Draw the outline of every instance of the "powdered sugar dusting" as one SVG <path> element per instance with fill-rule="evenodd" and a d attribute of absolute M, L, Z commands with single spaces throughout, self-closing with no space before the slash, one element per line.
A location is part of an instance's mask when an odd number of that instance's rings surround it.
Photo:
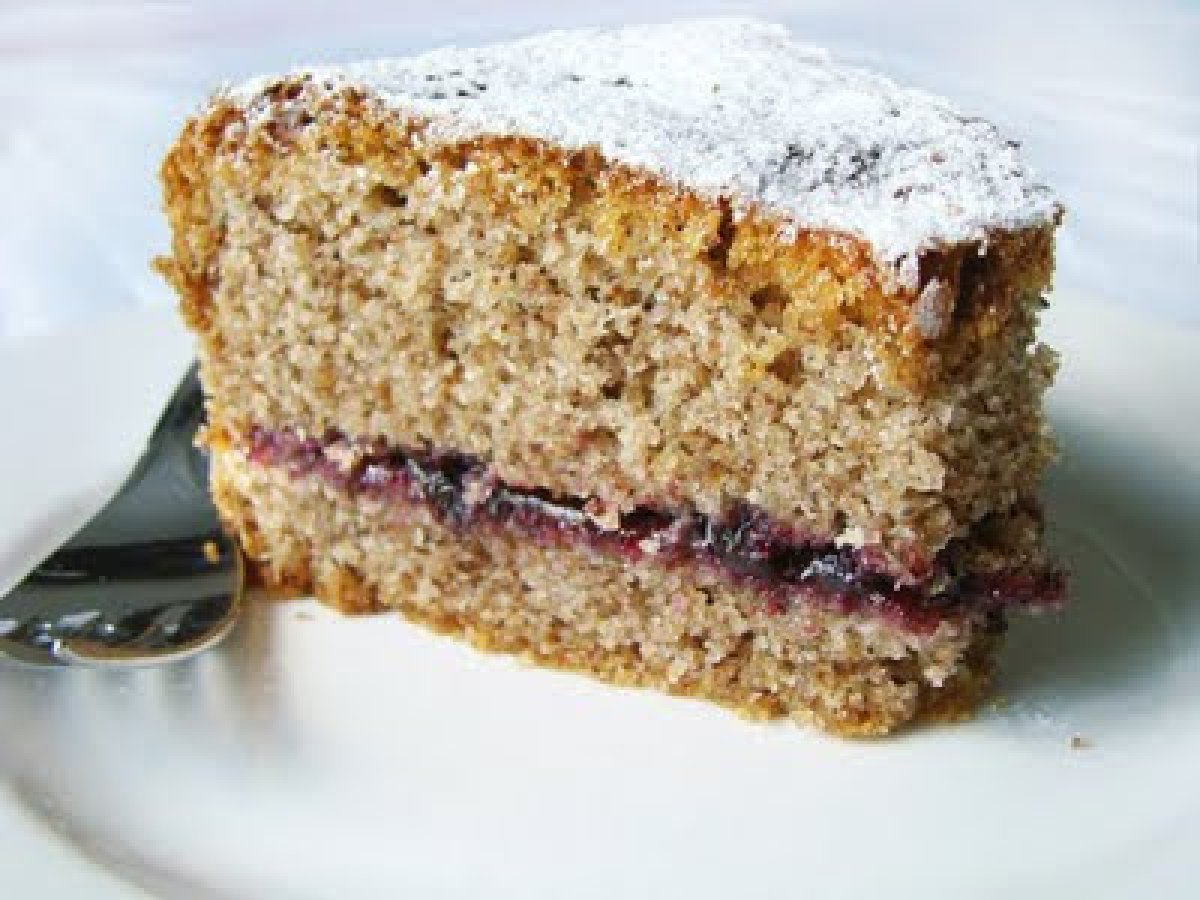
<path fill-rule="evenodd" d="M 429 119 L 432 140 L 455 140 L 493 134 L 523 134 L 575 149 L 594 144 L 608 159 L 645 170 L 708 196 L 728 196 L 739 214 L 756 207 L 781 218 L 787 230 L 826 229 L 853 234 L 870 244 L 878 261 L 895 272 L 900 284 L 916 287 L 917 253 L 938 245 L 985 239 L 989 230 L 1043 224 L 1058 215 L 1057 200 L 1022 161 L 1017 143 L 1005 140 L 989 122 L 962 113 L 945 101 L 862 70 L 836 65 L 824 51 L 793 42 L 784 28 L 751 21 L 722 19 L 620 29 L 558 32 L 482 49 L 446 48 L 411 58 L 305 70 L 319 85 L 359 87 L 400 113 Z M 252 109 L 270 82 L 259 78 L 229 92 L 226 97 Z"/>

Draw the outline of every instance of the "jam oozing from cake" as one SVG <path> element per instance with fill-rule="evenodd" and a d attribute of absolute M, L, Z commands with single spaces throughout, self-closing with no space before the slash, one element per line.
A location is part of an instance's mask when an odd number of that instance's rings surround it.
<path fill-rule="evenodd" d="M 285 467 L 293 477 L 316 476 L 347 493 L 426 507 L 445 525 L 461 532 L 502 527 L 545 546 L 582 544 L 635 561 L 650 558 L 663 565 L 700 564 L 758 590 L 771 610 L 782 612 L 797 602 L 821 603 L 847 613 L 866 609 L 912 631 L 931 632 L 941 620 L 973 612 L 992 612 L 997 624 L 1005 607 L 1051 608 L 1062 604 L 1065 588 L 1063 573 L 1051 570 L 981 574 L 959 571 L 954 561 L 959 555 L 953 543 L 942 552 L 918 584 L 882 570 L 875 554 L 797 532 L 773 522 L 765 512 L 743 503 L 716 518 L 692 510 L 643 507 L 625 513 L 597 514 L 585 500 L 506 483 L 496 478 L 481 459 L 453 452 L 416 450 L 375 441 L 352 440 L 332 430 L 319 438 L 255 427 L 250 434 L 249 459 L 259 464 Z"/>

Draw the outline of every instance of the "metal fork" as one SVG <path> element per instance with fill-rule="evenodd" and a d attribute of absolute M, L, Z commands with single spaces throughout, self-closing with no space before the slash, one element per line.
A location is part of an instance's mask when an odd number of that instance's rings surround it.
<path fill-rule="evenodd" d="M 203 396 L 194 363 L 167 405 L 137 465 L 116 496 L 77 533 L 0 600 L 0 657 L 31 664 L 121 666 L 166 663 L 188 657 L 215 644 L 228 633 L 241 612 L 244 581 L 243 561 L 234 540 L 223 531 L 207 490 L 207 460 L 193 443 L 204 416 Z"/>

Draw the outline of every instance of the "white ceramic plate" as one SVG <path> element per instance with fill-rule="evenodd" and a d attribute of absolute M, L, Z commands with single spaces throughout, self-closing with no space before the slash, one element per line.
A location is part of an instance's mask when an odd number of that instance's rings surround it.
<path fill-rule="evenodd" d="M 877 743 L 846 742 L 787 725 L 753 725 L 705 704 L 615 688 L 482 654 L 392 618 L 344 619 L 308 603 L 258 605 L 225 646 L 186 665 L 127 673 L 0 669 L 0 834 L 4 897 L 332 898 L 337 897 L 696 897 L 1191 896 L 1200 840 L 1200 498 L 1198 333 L 1135 321 L 1082 300 L 1058 297 L 1045 331 L 1066 359 L 1051 405 L 1067 454 L 1046 488 L 1056 544 L 1074 571 L 1074 604 L 1062 617 L 1019 623 L 1011 633 L 996 704 L 969 725 L 925 729 Z M 170 316 L 143 313 L 52 339 L 0 346 L 1 405 L 4 502 L 0 506 L 0 589 L 65 536 L 120 479 L 190 354 L 189 342 Z"/>

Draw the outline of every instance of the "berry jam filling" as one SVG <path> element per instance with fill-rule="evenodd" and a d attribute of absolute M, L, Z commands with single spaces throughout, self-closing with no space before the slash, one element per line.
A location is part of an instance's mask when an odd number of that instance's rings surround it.
<path fill-rule="evenodd" d="M 545 546 L 583 545 L 633 561 L 651 558 L 664 565 L 700 564 L 759 591 L 772 611 L 783 612 L 796 602 L 818 603 L 845 613 L 867 610 L 909 630 L 927 634 L 943 620 L 974 612 L 989 613 L 992 626 L 1001 628 L 1003 607 L 1050 608 L 1061 605 L 1065 592 L 1065 577 L 1058 571 L 975 573 L 960 571 L 954 562 L 961 554 L 954 542 L 941 552 L 920 583 L 885 572 L 877 562 L 878 554 L 803 535 L 774 523 L 764 512 L 744 503 L 715 518 L 694 511 L 644 507 L 625 513 L 598 514 L 587 501 L 502 482 L 477 458 L 452 452 L 422 451 L 388 445 L 381 441 L 353 441 L 334 431 L 320 438 L 302 437 L 291 431 L 256 428 L 251 431 L 249 457 L 255 463 L 286 467 L 293 477 L 315 475 L 347 493 L 423 506 L 456 532 L 503 527 Z"/>

